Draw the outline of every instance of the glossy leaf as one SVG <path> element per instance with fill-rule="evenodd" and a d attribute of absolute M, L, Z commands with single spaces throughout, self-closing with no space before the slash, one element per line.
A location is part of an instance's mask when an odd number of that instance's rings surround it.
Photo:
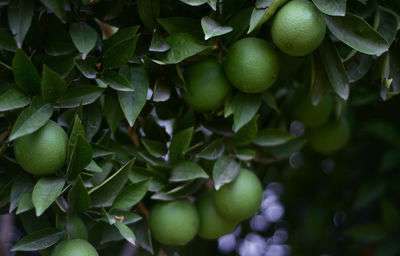
<path fill-rule="evenodd" d="M 70 25 L 69 32 L 73 42 L 77 49 L 86 56 L 94 47 L 96 43 L 97 39 L 97 32 L 86 23 L 82 22 L 78 22 L 80 23 L 74 23 Z"/>
<path fill-rule="evenodd" d="M 87 190 L 84 185 L 84 184 L 80 174 L 77 178 L 75 182 L 75 183 L 70 190 L 68 196 L 68 209 L 71 214 L 85 212 L 88 208 L 89 210 L 90 202 L 90 198 Z"/>
<path fill-rule="evenodd" d="M 36 68 L 32 63 L 23 50 L 17 49 L 17 50 L 12 61 L 12 69 L 14 76 L 15 81 L 19 89 L 26 94 L 37 94 L 40 92 L 40 88 L 41 84 L 39 75 Z"/>
<path fill-rule="evenodd" d="M 237 146 L 244 146 L 252 142 L 255 138 L 257 134 L 258 128 L 257 122 L 259 117 L 259 115 L 257 115 L 253 117 L 253 118 L 250 122 L 245 125 L 235 133 L 233 137 L 234 141 Z"/>
<path fill-rule="evenodd" d="M 74 62 L 76 66 L 86 78 L 91 79 L 97 78 L 96 77 L 97 73 L 97 71 L 95 68 L 95 60 L 92 60 L 94 59 L 88 57 L 84 60 L 80 59 L 75 59 Z"/>
<path fill-rule="evenodd" d="M 345 16 L 346 8 L 346 0 L 331 0 L 327 1 L 323 0 L 313 0 L 313 2 L 318 9 L 322 12 L 328 15 L 333 16 Z"/>
<path fill-rule="evenodd" d="M 120 105 L 125 116 L 128 121 L 129 125 L 132 127 L 146 102 L 148 89 L 149 87 L 149 82 L 147 74 L 143 67 L 129 67 L 125 66 L 120 69 L 121 74 L 125 76 L 129 82 L 133 85 L 134 91 L 132 92 L 118 92 L 118 97 Z"/>
<path fill-rule="evenodd" d="M 246 94 L 242 93 L 237 93 L 235 97 L 233 102 L 234 120 L 234 131 L 236 132 L 250 121 L 254 116 L 257 112 L 260 106 L 261 102 L 259 95 Z"/>
<path fill-rule="evenodd" d="M 135 245 L 135 239 L 136 241 L 135 235 L 131 229 L 126 225 L 118 221 L 113 224 L 116 226 L 122 236 L 130 243 L 134 245 Z"/>
<path fill-rule="evenodd" d="M 43 100 L 39 98 L 35 98 L 30 106 L 23 111 L 21 113 L 15 123 L 10 134 L 9 139 L 11 141 L 16 139 L 20 137 L 34 132 L 42 127 L 50 118 L 53 112 L 53 108 L 51 104 L 43 102 Z"/>
<path fill-rule="evenodd" d="M 16 243 L 11 249 L 11 251 L 35 251 L 45 249 L 53 245 L 58 242 L 61 238 L 63 234 L 63 232 L 57 229 L 53 228 L 46 228 L 29 234 Z"/>
<path fill-rule="evenodd" d="M 250 33 L 261 26 L 263 24 L 276 12 L 278 8 L 287 2 L 289 0 L 273 0 L 273 1 L 268 7 L 264 8 L 258 8 L 256 7 L 254 8 L 251 16 L 249 29 L 247 33 L 249 34 Z"/>
<path fill-rule="evenodd" d="M 36 216 L 39 216 L 54 202 L 61 192 L 64 186 L 65 182 L 62 178 L 50 177 L 44 177 L 39 179 L 39 180 L 34 187 L 32 195 L 32 199 L 36 212 Z"/>
<path fill-rule="evenodd" d="M 114 209 L 126 209 L 130 208 L 138 203 L 146 194 L 147 193 L 150 182 L 150 180 L 146 180 L 138 183 L 130 184 L 131 185 L 125 187 L 118 195 L 115 199 L 112 205 L 113 210 Z"/>
<path fill-rule="evenodd" d="M 6 111 L 21 108 L 29 104 L 30 100 L 30 98 L 19 91 L 15 89 L 11 89 L 0 95 L 0 111 Z"/>
<path fill-rule="evenodd" d="M 114 71 L 108 70 L 107 69 L 104 73 L 104 78 L 103 76 L 102 81 L 108 85 L 112 88 L 118 91 L 134 91 L 132 84 L 129 82 L 125 76 L 121 74 Z"/>
<path fill-rule="evenodd" d="M 148 152 L 155 157 L 161 157 L 167 154 L 167 148 L 166 144 L 161 142 L 147 139 L 142 139 L 141 141 Z"/>
<path fill-rule="evenodd" d="M 213 37 L 214 37 L 226 34 L 232 31 L 233 30 L 231 27 L 227 26 L 221 26 L 220 24 L 210 17 L 206 16 L 201 19 L 201 25 L 205 36 L 205 40 L 207 40 Z"/>
<path fill-rule="evenodd" d="M 62 20 L 66 20 L 65 4 L 65 0 L 41 0 L 42 3 L 56 14 L 56 16 Z"/>
<path fill-rule="evenodd" d="M 20 200 L 18 204 L 17 211 L 16 209 L 16 214 L 18 215 L 29 210 L 33 209 L 34 207 L 32 200 L 32 191 L 25 193 Z"/>
<path fill-rule="evenodd" d="M 75 146 L 78 140 L 79 136 L 80 136 L 84 137 L 85 135 L 84 128 L 79 117 L 79 115 L 75 115 L 75 116 L 74 120 L 73 118 L 72 129 L 70 129 L 68 142 L 67 151 L 67 162 L 69 162 L 69 158 L 70 159 Z"/>
<path fill-rule="evenodd" d="M 85 138 L 80 135 L 79 135 L 74 146 L 70 156 L 67 168 L 67 177 L 70 179 L 75 179 L 79 173 L 80 172 L 91 162 L 93 153 L 92 149 L 89 143 L 85 139 Z"/>
<path fill-rule="evenodd" d="M 161 18 L 157 19 L 158 22 L 170 35 L 178 33 L 185 33 L 190 34 L 196 38 L 198 39 L 202 39 L 204 35 L 202 29 L 200 22 L 200 21 L 194 18 L 188 17 L 168 17 L 166 18 Z"/>
<path fill-rule="evenodd" d="M 26 35 L 31 25 L 33 14 L 34 16 L 35 1 L 16 0 L 12 0 L 8 8 L 8 20 L 9 26 L 11 30 L 15 37 L 16 43 L 17 41 L 18 48 L 22 48 L 22 45 Z"/>
<path fill-rule="evenodd" d="M 343 17 L 329 16 L 325 16 L 325 20 L 328 28 L 337 38 L 349 46 L 356 50 L 366 54 L 373 55 L 380 55 L 384 52 L 388 50 L 388 45 L 384 38 L 376 31 L 365 21 L 359 17 L 349 13 L 348 13 Z"/>
<path fill-rule="evenodd" d="M 45 101 L 52 102 L 57 100 L 67 89 L 67 84 L 61 76 L 57 73 L 52 70 L 46 65 L 44 65 L 43 68 L 42 79 L 41 84 L 42 96 Z"/>
<path fill-rule="evenodd" d="M 87 85 L 85 86 L 81 86 L 77 87 L 69 88 L 57 102 L 60 107 L 69 108 L 77 107 L 77 106 L 81 105 L 85 105 L 93 103 L 96 99 L 100 97 L 104 89 L 94 86 Z"/>
<path fill-rule="evenodd" d="M 10 198 L 10 202 L 9 213 L 11 213 L 17 206 L 23 196 L 27 193 L 32 190 L 34 186 L 34 182 L 32 178 L 23 172 L 20 172 L 15 180 L 11 190 Z"/>
<path fill-rule="evenodd" d="M 264 129 L 259 132 L 253 142 L 255 144 L 261 146 L 274 146 L 281 145 L 295 138 L 293 135 L 283 130 L 277 129 Z"/>
<path fill-rule="evenodd" d="M 224 184 L 232 182 L 238 174 L 240 169 L 240 164 L 235 161 L 235 160 L 227 156 L 221 156 L 215 163 L 213 169 L 213 174 L 214 186 L 216 190 L 219 190 Z"/>
<path fill-rule="evenodd" d="M 208 174 L 197 164 L 193 162 L 187 161 L 178 164 L 173 168 L 170 179 L 168 179 L 172 182 L 178 182 L 191 180 L 201 178 L 208 178 Z"/>
<path fill-rule="evenodd" d="M 172 137 L 171 143 L 169 149 L 169 161 L 173 164 L 179 163 L 179 162 L 183 160 L 185 152 L 189 147 L 191 140 L 193 132 L 193 127 L 191 127 L 186 129 L 179 132 Z"/>
<path fill-rule="evenodd" d="M 198 152 L 197 157 L 209 160 L 215 160 L 222 156 L 225 150 L 225 145 L 223 140 L 221 139 L 217 139 L 219 140 L 216 140 L 211 143 L 206 147 L 199 153 Z"/>
<path fill-rule="evenodd" d="M 164 52 L 170 49 L 170 47 L 163 37 L 161 36 L 159 32 L 157 32 L 157 31 L 153 33 L 151 44 L 149 48 L 150 51 L 157 52 Z"/>

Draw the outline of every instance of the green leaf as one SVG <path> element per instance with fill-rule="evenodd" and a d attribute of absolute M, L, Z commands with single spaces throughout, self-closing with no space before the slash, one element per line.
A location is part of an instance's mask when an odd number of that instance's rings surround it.
<path fill-rule="evenodd" d="M 34 187 L 32 195 L 32 199 L 36 212 L 36 216 L 39 216 L 54 202 L 61 192 L 63 188 L 65 183 L 64 179 L 55 177 L 44 177 L 39 179 L 39 180 Z"/>
<path fill-rule="evenodd" d="M 279 114 L 282 112 L 279 109 L 275 98 L 270 92 L 266 91 L 262 93 L 262 99 L 268 106 L 274 110 Z"/>
<path fill-rule="evenodd" d="M 121 74 L 126 77 L 129 82 L 133 85 L 134 91 L 132 92 L 118 92 L 119 103 L 125 116 L 128 121 L 129 125 L 132 127 L 146 102 L 148 90 L 150 83 L 147 74 L 145 70 L 142 66 L 123 66 L 120 70 Z"/>
<path fill-rule="evenodd" d="M 32 191 L 25 193 L 20 200 L 18 204 L 18 207 L 16 213 L 18 215 L 22 213 L 32 209 L 34 208 L 32 200 Z"/>
<path fill-rule="evenodd" d="M 81 105 L 85 105 L 93 103 L 95 100 L 101 96 L 104 89 L 95 86 L 85 85 L 86 86 L 81 86 L 70 88 L 68 89 L 58 101 L 58 105 L 61 107 L 66 108 L 70 108 L 77 107 Z"/>
<path fill-rule="evenodd" d="M 188 17 L 166 17 L 168 18 L 163 18 L 157 19 L 158 23 L 160 23 L 163 28 L 171 35 L 171 34 L 182 33 L 187 33 L 192 35 L 198 39 L 202 39 L 204 35 L 201 26 L 200 21 L 196 19 Z"/>
<path fill-rule="evenodd" d="M 24 107 L 29 104 L 30 100 L 30 98 L 22 93 L 15 89 L 11 89 L 0 95 L 0 112 L 16 109 Z"/>
<path fill-rule="evenodd" d="M 169 160 L 171 164 L 175 164 L 180 162 L 184 159 L 184 155 L 190 144 L 193 132 L 194 127 L 191 127 L 186 129 L 179 132 L 172 137 L 171 143 L 169 149 Z"/>
<path fill-rule="evenodd" d="M 103 172 L 102 168 L 93 160 L 85 167 L 85 171 L 86 170 L 93 172 L 99 173 Z"/>
<path fill-rule="evenodd" d="M 51 104 L 43 102 L 43 100 L 39 98 L 34 98 L 30 106 L 21 112 L 16 121 L 9 137 L 10 141 L 14 140 L 20 137 L 34 132 L 42 127 L 50 118 L 53 112 L 53 108 Z"/>
<path fill-rule="evenodd" d="M 64 233 L 64 232 L 61 231 L 55 228 L 47 228 L 29 234 L 16 243 L 11 249 L 11 251 L 35 251 L 45 249 L 53 245 L 59 241 Z"/>
<path fill-rule="evenodd" d="M 68 211 L 72 214 L 85 212 L 89 208 L 90 204 L 90 198 L 87 190 L 84 185 L 81 175 L 78 175 L 74 185 L 73 185 L 68 194 Z"/>
<path fill-rule="evenodd" d="M 323 65 L 321 60 L 318 55 L 315 55 L 313 59 L 312 72 L 312 81 L 310 90 L 311 98 L 312 105 L 314 106 L 318 105 L 328 91 L 330 87 L 330 82 Z"/>
<path fill-rule="evenodd" d="M 359 189 L 356 197 L 354 203 L 353 208 L 357 210 L 363 208 L 367 207 L 370 203 L 371 204 L 380 197 L 381 197 L 384 192 L 386 185 L 383 181 L 379 180 L 372 180 L 374 181 L 369 181 L 359 186 Z"/>
<path fill-rule="evenodd" d="M 388 45 L 384 38 L 376 31 L 365 21 L 361 18 L 352 14 L 348 13 L 344 17 L 330 16 L 325 16 L 325 20 L 328 27 L 331 32 L 340 40 L 352 48 L 363 53 L 371 55 L 380 55 L 384 52 L 388 50 Z"/>
<path fill-rule="evenodd" d="M 144 25 L 148 30 L 152 31 L 156 28 L 156 24 L 155 17 L 157 17 L 160 11 L 160 4 L 158 1 L 150 0 L 138 0 L 137 3 L 137 10 L 140 18 Z"/>
<path fill-rule="evenodd" d="M 132 84 L 128 81 L 126 77 L 121 74 L 111 70 L 107 70 L 104 72 L 104 76 L 101 80 L 112 88 L 118 91 L 134 91 Z"/>
<path fill-rule="evenodd" d="M 188 161 L 185 161 L 178 164 L 173 168 L 170 179 L 168 180 L 171 182 L 179 182 L 197 179 L 200 178 L 207 178 L 209 177 L 207 173 L 203 170 L 201 166 L 200 166 L 196 163 Z"/>
<path fill-rule="evenodd" d="M 10 202 L 9 213 L 11 213 L 17 206 L 23 196 L 27 193 L 32 190 L 34 186 L 34 182 L 30 176 L 23 172 L 20 172 L 15 180 L 11 190 L 10 198 Z"/>
<path fill-rule="evenodd" d="M 102 107 L 100 103 L 100 101 L 96 101 L 93 103 L 88 105 L 83 108 L 83 115 L 84 117 L 83 122 L 85 129 L 86 140 L 91 141 L 94 135 L 99 131 L 102 120 L 102 110 L 101 112 Z"/>
<path fill-rule="evenodd" d="M 84 59 L 88 53 L 93 49 L 96 43 L 97 39 L 97 32 L 92 28 L 84 22 L 77 22 L 79 23 L 74 23 L 70 25 L 69 32 L 73 42 L 76 47 L 79 51 L 80 52 L 84 54 Z"/>
<path fill-rule="evenodd" d="M 241 93 L 237 93 L 235 97 L 233 102 L 234 116 L 234 131 L 236 132 L 251 120 L 257 112 L 259 108 L 261 103 L 261 99 L 259 95 L 247 94 Z"/>
<path fill-rule="evenodd" d="M 351 58 L 344 63 L 346 72 L 346 74 L 350 83 L 353 83 L 363 78 L 373 65 L 373 58 L 369 55 L 367 55 L 359 52 L 356 54 Z"/>
<path fill-rule="evenodd" d="M 193 37 L 192 35 L 185 33 L 174 33 L 165 39 L 168 44 L 172 47 L 167 51 L 168 52 L 163 53 L 160 59 L 155 61 L 156 63 L 163 64 L 176 64 L 186 59 L 187 58 L 197 54 L 206 49 L 210 48 L 210 46 L 205 45 L 201 42 Z"/>
<path fill-rule="evenodd" d="M 0 208 L 6 205 L 10 200 L 10 196 L 12 188 L 14 181 L 13 179 L 9 180 L 8 178 L 7 181 L 5 183 L 2 181 L 3 183 L 1 188 L 0 186 Z"/>
<path fill-rule="evenodd" d="M 156 32 L 153 33 L 151 44 L 149 48 L 149 51 L 156 52 L 164 52 L 170 49 L 170 47 L 168 44 L 160 34 L 157 30 Z"/>
<path fill-rule="evenodd" d="M 295 136 L 283 130 L 277 129 L 266 129 L 259 131 L 259 132 L 253 142 L 255 144 L 259 146 L 274 146 L 281 145 L 295 138 Z"/>
<path fill-rule="evenodd" d="M 95 79 L 97 75 L 97 71 L 95 68 L 96 61 L 94 58 L 88 57 L 84 60 L 80 59 L 76 59 L 74 60 L 75 64 L 77 67 L 86 78 L 91 79 Z"/>
<path fill-rule="evenodd" d="M 386 235 L 387 231 L 384 228 L 384 227 L 378 224 L 374 223 L 366 223 L 368 224 L 363 224 L 349 228 L 346 230 L 344 232 L 347 237 L 358 242 L 367 243 L 375 243 L 379 241 L 384 241 L 387 234 Z"/>
<path fill-rule="evenodd" d="M 85 135 L 85 131 L 78 114 L 76 114 L 72 125 L 72 128 L 69 135 L 67 150 L 67 162 L 69 162 L 69 158 L 70 159 L 75 146 L 77 143 L 78 137 L 80 136 L 84 137 Z"/>
<path fill-rule="evenodd" d="M 166 144 L 161 142 L 147 139 L 142 138 L 141 141 L 148 152 L 155 157 L 161 157 L 167 154 L 168 151 L 167 148 Z"/>
<path fill-rule="evenodd" d="M 328 1 L 320 0 L 313 0 L 313 2 L 318 9 L 322 12 L 328 15 L 333 16 L 345 16 L 346 8 L 346 0 L 332 0 Z"/>
<path fill-rule="evenodd" d="M 227 156 L 221 156 L 215 163 L 213 169 L 213 174 L 214 186 L 216 190 L 219 190 L 224 184 L 232 182 L 235 179 L 239 172 L 240 168 L 240 164 L 238 163 L 233 159 Z"/>
<path fill-rule="evenodd" d="M 31 25 L 32 20 L 34 13 L 35 5 L 35 1 L 16 0 L 12 0 L 8 8 L 8 21 L 11 32 L 14 34 L 16 42 L 17 42 L 18 48 L 22 48 L 23 41 Z"/>
<path fill-rule="evenodd" d="M 182 184 L 183 183 L 171 183 L 163 188 L 163 191 L 161 191 L 151 196 L 151 199 L 156 200 L 168 200 L 166 201 L 174 200 L 187 197 L 191 195 L 196 192 L 204 185 L 205 179 L 196 179 L 194 180 L 188 181 Z"/>
<path fill-rule="evenodd" d="M 122 189 L 128 178 L 128 176 L 132 169 L 135 160 L 133 158 L 116 172 L 99 185 L 93 188 L 89 192 L 92 206 L 110 206 L 113 200 L 117 195 L 121 189 Z"/>
<path fill-rule="evenodd" d="M 235 155 L 239 160 L 244 161 L 249 161 L 255 158 L 256 156 L 256 151 L 255 151 L 251 149 L 241 149 L 237 151 Z"/>
<path fill-rule="evenodd" d="M 117 129 L 123 116 L 123 111 L 122 111 L 120 106 L 118 103 L 118 98 L 117 93 L 113 91 L 109 91 L 105 96 L 104 103 L 104 112 L 105 118 L 110 128 L 112 133 L 114 133 Z"/>
<path fill-rule="evenodd" d="M 11 33 L 2 29 L 0 29 L 0 49 L 9 51 L 14 52 L 16 51 L 17 45 L 15 40 Z"/>
<path fill-rule="evenodd" d="M 232 31 L 233 30 L 232 27 L 226 26 L 222 26 L 217 22 L 211 18 L 207 16 L 201 19 L 201 25 L 205 36 L 205 40 L 207 40 L 213 37 L 214 37 L 226 34 Z"/>
<path fill-rule="evenodd" d="M 238 132 L 234 134 L 233 138 L 236 145 L 239 146 L 244 146 L 252 142 L 255 138 L 257 134 L 258 128 L 257 123 L 259 116 L 260 115 L 255 115 L 251 121 L 241 128 Z"/>
<path fill-rule="evenodd" d="M 135 235 L 131 229 L 126 225 L 121 222 L 118 221 L 114 223 L 114 224 L 117 228 L 122 236 L 130 243 L 134 245 L 135 245 Z"/>
<path fill-rule="evenodd" d="M 274 0 L 268 7 L 260 8 L 260 9 L 256 7 L 254 8 L 251 16 L 249 29 L 247 33 L 249 34 L 253 31 L 258 28 L 263 24 L 276 12 L 278 8 L 287 2 L 289 0 Z"/>
<path fill-rule="evenodd" d="M 149 191 L 156 192 L 158 191 L 167 184 L 167 180 L 164 174 L 154 170 L 140 167 L 134 167 L 133 166 L 132 171 L 129 175 L 129 178 L 132 183 L 136 183 L 150 179 L 149 190 Z"/>
<path fill-rule="evenodd" d="M 394 40 L 398 29 L 398 21 L 396 17 L 393 14 L 383 10 L 381 10 L 377 13 L 379 13 L 379 23 L 377 31 L 379 32 L 379 33 L 385 40 L 389 46 L 393 43 Z"/>
<path fill-rule="evenodd" d="M 204 4 L 207 3 L 207 0 L 179 0 L 182 2 L 187 4 L 191 6 L 199 6 Z"/>
<path fill-rule="evenodd" d="M 14 76 L 15 81 L 19 89 L 26 94 L 36 94 L 40 93 L 40 78 L 36 68 L 32 63 L 25 53 L 21 49 L 17 49 L 17 50 L 12 61 L 12 69 Z"/>
<path fill-rule="evenodd" d="M 75 179 L 80 172 L 92 161 L 92 157 L 93 153 L 90 143 L 85 140 L 81 135 L 79 135 L 72 151 L 71 154 L 68 164 L 67 171 L 67 177 L 70 179 Z"/>
<path fill-rule="evenodd" d="M 227 23 L 228 26 L 233 28 L 233 31 L 229 33 L 225 36 L 226 44 L 229 45 L 236 41 L 245 33 L 249 26 L 251 14 L 252 14 L 252 9 L 254 8 L 248 7 L 235 14 Z"/>
<path fill-rule="evenodd" d="M 329 39 L 325 39 L 320 48 L 319 49 L 319 54 L 329 80 L 331 85 L 338 96 L 345 100 L 349 97 L 349 85 L 346 73 L 345 72 L 343 64 L 341 60 L 338 52 L 335 46 Z"/>
<path fill-rule="evenodd" d="M 197 155 L 197 157 L 209 160 L 215 160 L 222 156 L 225 150 L 225 144 L 223 140 L 221 139 L 217 139 L 219 140 L 216 140 L 211 143 L 200 152 Z"/>
<path fill-rule="evenodd" d="M 132 57 L 136 48 L 136 44 L 139 37 L 137 33 L 139 26 L 133 26 L 135 27 L 130 27 L 118 30 L 118 32 L 104 42 L 103 57 L 104 57 L 103 64 L 104 68 L 115 68 L 120 66 L 126 64 L 128 60 Z"/>
<path fill-rule="evenodd" d="M 148 190 L 150 182 L 150 180 L 146 180 L 138 183 L 132 184 L 131 184 L 123 189 L 118 195 L 115 199 L 112 206 L 113 209 L 126 209 L 130 208 L 138 203 L 146 194 Z"/>
<path fill-rule="evenodd" d="M 54 12 L 56 16 L 62 20 L 66 20 L 65 4 L 65 0 L 41 0 L 42 3 L 48 8 Z"/>
<path fill-rule="evenodd" d="M 57 73 L 52 70 L 46 65 L 44 65 L 43 68 L 42 79 L 41 84 L 42 96 L 45 101 L 52 102 L 57 100 L 67 89 L 67 84 L 61 76 Z"/>

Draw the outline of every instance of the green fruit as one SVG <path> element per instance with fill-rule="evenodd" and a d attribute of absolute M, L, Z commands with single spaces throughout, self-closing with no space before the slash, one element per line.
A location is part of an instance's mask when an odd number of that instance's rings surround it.
<path fill-rule="evenodd" d="M 281 51 L 293 56 L 304 56 L 314 51 L 322 42 L 324 38 L 326 30 L 326 27 L 323 14 L 317 9 L 311 1 L 301 0 L 293 0 L 284 5 L 277 13 L 274 18 L 271 27 L 271 35 L 274 42 Z"/>
<path fill-rule="evenodd" d="M 73 216 L 69 218 L 65 226 L 66 231 L 68 239 L 78 239 L 87 240 L 88 238 L 88 234 L 86 226 L 82 220 L 78 217 L 77 216 Z"/>
<path fill-rule="evenodd" d="M 186 103 L 190 105 L 198 112 L 203 112 L 215 110 L 224 105 L 225 100 L 231 89 L 229 83 L 225 77 L 222 67 L 216 60 L 211 59 L 207 59 L 190 66 L 185 72 L 186 91 L 183 96 Z"/>
<path fill-rule="evenodd" d="M 270 44 L 263 40 L 258 38 L 244 38 L 234 43 L 229 50 L 224 65 L 225 73 L 232 84 L 238 89 L 243 92 L 250 93 L 258 93 L 270 87 L 277 79 L 279 71 L 279 62 L 277 54 Z"/>
<path fill-rule="evenodd" d="M 187 200 L 175 200 L 177 201 L 161 202 L 157 203 L 150 212 L 149 224 L 153 237 L 161 243 L 169 245 L 184 245 L 190 241 L 197 233 L 199 226 L 199 217 L 195 207 Z"/>
<path fill-rule="evenodd" d="M 98 256 L 98 254 L 94 247 L 91 244 L 84 240 L 79 239 L 75 239 L 73 240 L 66 240 L 58 244 L 58 245 L 53 251 L 51 255 L 52 256 Z"/>
<path fill-rule="evenodd" d="M 262 203 L 263 191 L 261 183 L 254 173 L 246 169 L 241 168 L 238 175 L 233 182 L 223 185 L 219 190 L 214 192 L 214 201 L 218 211 L 223 216 L 234 221 L 241 221 L 250 217 L 256 213 Z"/>
<path fill-rule="evenodd" d="M 228 220 L 219 214 L 215 206 L 212 195 L 211 193 L 208 193 L 202 197 L 196 204 L 199 215 L 200 220 L 200 224 L 198 234 L 202 237 L 208 239 L 215 239 L 222 236 L 227 234 L 233 232 L 237 224 L 235 221 Z"/>
<path fill-rule="evenodd" d="M 318 105 L 314 106 L 311 101 L 311 95 L 303 95 L 295 97 L 291 104 L 290 111 L 291 109 L 291 116 L 292 120 L 299 121 L 307 127 L 316 127 L 321 125 L 325 123 L 329 118 L 332 108 L 333 102 L 331 94 L 326 94 L 321 100 Z"/>
<path fill-rule="evenodd" d="M 337 122 L 331 122 L 326 124 L 321 127 L 312 129 L 307 133 L 309 143 L 314 150 L 321 153 L 327 154 L 332 153 L 340 149 L 345 146 L 348 141 L 350 137 L 350 129 L 349 124 L 345 121 L 341 121 Z"/>
<path fill-rule="evenodd" d="M 17 162 L 28 172 L 37 175 L 41 175 L 52 174 L 56 172 L 64 165 L 66 159 L 67 149 L 67 136 L 63 129 L 56 123 L 52 121 L 48 121 L 45 125 L 35 132 L 16 139 L 14 146 L 14 152 Z"/>

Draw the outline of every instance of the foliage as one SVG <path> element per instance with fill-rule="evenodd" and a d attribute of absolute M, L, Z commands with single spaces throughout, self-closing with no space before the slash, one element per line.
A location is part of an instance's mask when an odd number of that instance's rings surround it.
<path fill-rule="evenodd" d="M 265 186 L 276 181 L 283 185 L 282 201 L 285 207 L 285 217 L 276 226 L 287 230 L 289 237 L 287 242 L 293 255 L 396 255 L 400 254 L 399 237 L 400 214 L 399 199 L 400 134 L 398 117 L 400 84 L 400 5 L 398 1 L 372 0 L 312 0 L 313 4 L 323 13 L 327 28 L 323 43 L 312 53 L 303 57 L 288 56 L 276 49 L 280 63 L 280 72 L 275 83 L 265 91 L 254 94 L 246 94 L 233 88 L 222 108 L 205 113 L 198 113 L 181 98 L 186 89 L 185 68 L 206 58 L 213 58 L 222 64 L 231 45 L 242 38 L 258 37 L 273 45 L 270 33 L 271 20 L 286 0 L 68 0 L 0 0 L 0 214 L 13 213 L 17 218 L 17 226 L 25 236 L 15 244 L 11 251 L 39 251 L 41 255 L 48 255 L 66 232 L 58 227 L 61 220 L 79 214 L 88 228 L 89 241 L 101 255 L 118 255 L 126 242 L 139 245 L 139 255 L 157 255 L 161 252 L 171 256 L 176 250 L 182 255 L 218 255 L 215 243 L 197 238 L 185 247 L 169 247 L 152 240 L 147 223 L 150 209 L 158 202 L 184 198 L 196 199 L 206 190 L 217 190 L 233 181 L 242 166 L 253 170 Z M 13 152 L 14 139 L 37 131 L 50 119 L 57 122 L 68 134 L 67 162 L 55 175 L 41 177 L 28 174 L 16 162 Z M 335 97 L 329 118 L 331 122 L 346 119 L 351 129 L 349 142 L 339 151 L 325 155 L 314 151 L 307 141 L 309 128 L 291 118 L 291 104 L 296 96 L 308 94 L 314 106 L 328 93 Z M 259 233 L 265 236 L 272 236 L 274 229 L 273 225 Z M 242 233 L 250 232 L 249 222 L 242 222 Z"/>

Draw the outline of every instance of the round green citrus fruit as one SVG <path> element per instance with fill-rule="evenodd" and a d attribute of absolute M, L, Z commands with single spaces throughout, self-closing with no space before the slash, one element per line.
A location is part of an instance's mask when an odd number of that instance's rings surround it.
<path fill-rule="evenodd" d="M 222 236 L 227 234 L 233 232 L 237 224 L 235 221 L 228 220 L 219 214 L 217 210 L 211 193 L 208 193 L 201 198 L 199 200 L 196 204 L 198 211 L 200 220 L 200 224 L 198 234 L 202 237 L 208 239 L 215 239 Z"/>
<path fill-rule="evenodd" d="M 326 154 L 332 153 L 340 149 L 345 146 L 348 141 L 350 137 L 350 128 L 348 122 L 344 120 L 345 121 L 331 122 L 327 123 L 321 127 L 311 129 L 307 134 L 308 136 L 308 140 L 311 146 L 315 151 Z"/>
<path fill-rule="evenodd" d="M 308 93 L 308 95 L 296 95 L 292 102 L 290 109 L 291 111 L 291 116 L 292 120 L 299 121 L 307 127 L 316 127 L 321 125 L 325 123 L 329 118 L 332 108 L 333 102 L 331 94 L 326 94 L 316 106 L 312 105 L 311 97 Z"/>
<path fill-rule="evenodd" d="M 149 223 L 152 234 L 156 240 L 157 240 L 161 243 L 169 245 L 184 245 L 190 241 L 197 233 L 199 226 L 199 217 L 196 209 L 188 200 L 174 200 L 176 201 L 163 202 L 159 202 L 151 209 L 150 214 Z"/>
<path fill-rule="evenodd" d="M 311 1 L 303 0 L 293 0 L 284 5 L 277 13 L 274 18 L 271 27 L 271 35 L 274 42 L 281 51 L 293 56 L 303 56 L 308 54 L 315 50 L 322 42 L 324 38 L 326 30 L 326 27 L 323 15 L 314 5 Z"/>
<path fill-rule="evenodd" d="M 82 220 L 80 218 L 76 216 L 73 216 L 68 219 L 66 225 L 65 223 L 65 227 L 68 239 L 78 239 L 87 240 L 88 238 L 88 234 L 86 226 Z"/>
<path fill-rule="evenodd" d="M 277 54 L 270 44 L 263 40 L 258 38 L 244 38 L 234 43 L 230 48 L 226 57 L 224 64 L 225 73 L 232 84 L 238 89 L 243 92 L 250 93 L 258 93 L 270 87 L 277 79 L 279 71 L 279 62 Z"/>
<path fill-rule="evenodd" d="M 203 112 L 215 110 L 224 105 L 225 100 L 231 89 L 230 85 L 224 74 L 222 66 L 215 60 L 211 59 L 206 59 L 195 64 L 189 67 L 185 72 L 186 91 L 183 96 L 186 103 L 190 105 L 198 112 Z"/>
<path fill-rule="evenodd" d="M 98 256 L 98 254 L 94 247 L 91 244 L 84 240 L 79 239 L 76 239 L 72 240 L 66 240 L 58 244 L 56 248 L 52 252 L 51 256 Z"/>
<path fill-rule="evenodd" d="M 52 121 L 48 121 L 45 125 L 35 132 L 16 139 L 14 146 L 14 152 L 17 162 L 28 172 L 37 175 L 45 175 L 54 173 L 64 165 L 66 159 L 67 143 L 67 136 L 63 129 L 56 123 Z"/>
<path fill-rule="evenodd" d="M 241 221 L 250 217 L 256 213 L 262 203 L 263 191 L 261 183 L 254 173 L 246 169 L 241 168 L 236 178 L 230 183 L 223 185 L 218 191 L 214 191 L 214 200 L 217 210 L 222 216 L 234 221 Z"/>

